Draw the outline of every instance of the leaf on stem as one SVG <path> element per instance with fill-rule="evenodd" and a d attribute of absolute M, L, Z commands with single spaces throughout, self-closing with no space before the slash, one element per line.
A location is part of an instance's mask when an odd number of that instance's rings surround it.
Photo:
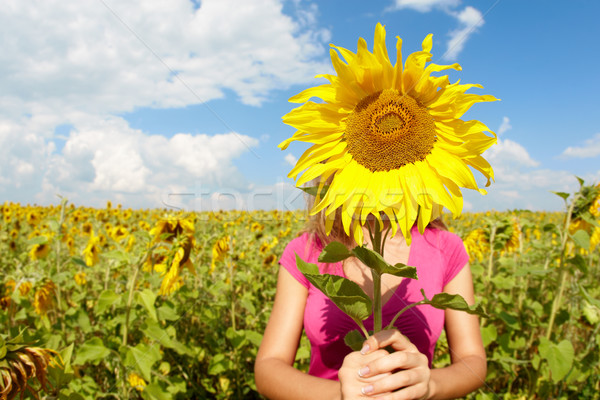
<path fill-rule="evenodd" d="M 322 198 L 324 196 L 327 191 L 329 187 L 329 185 L 324 185 L 322 189 L 319 192 L 319 186 L 304 187 L 300 187 L 298 188 L 308 194 L 316 197 L 318 193 Z"/>
<path fill-rule="evenodd" d="M 372 301 L 360 287 L 359 285 L 352 281 L 343 277 L 329 274 L 319 274 L 318 267 L 314 264 L 304 262 L 298 255 L 296 255 L 297 267 L 313 285 L 323 292 L 334 304 L 355 321 L 362 321 L 366 319 L 371 315 Z"/>
<path fill-rule="evenodd" d="M 480 304 L 469 306 L 465 299 L 461 296 L 457 294 L 439 293 L 434 295 L 432 299 L 427 299 L 427 298 L 423 289 L 420 290 L 424 298 L 423 304 L 428 304 L 439 309 L 449 309 L 463 311 L 475 315 L 486 318 L 488 317 L 483 308 Z"/>
<path fill-rule="evenodd" d="M 318 258 L 319 262 L 329 263 L 333 263 L 341 261 L 353 255 L 347 248 L 345 245 L 339 242 L 333 241 L 326 246 L 322 251 Z"/>
<path fill-rule="evenodd" d="M 596 299 L 589 294 L 582 285 L 578 285 L 579 287 L 580 292 L 582 295 L 586 300 L 589 303 L 596 307 L 600 308 L 600 300 Z"/>
<path fill-rule="evenodd" d="M 571 237 L 573 241 L 577 246 L 582 248 L 586 250 L 589 250 L 590 246 L 590 236 L 586 231 L 582 230 L 577 230 Z"/>
<path fill-rule="evenodd" d="M 344 338 L 344 343 L 354 351 L 360 351 L 365 340 L 364 336 L 362 334 L 359 330 L 353 330 L 346 334 Z"/>
<path fill-rule="evenodd" d="M 544 337 L 540 338 L 539 352 L 540 356 L 547 361 L 550 368 L 552 381 L 559 382 L 567 375 L 571 368 L 574 358 L 574 349 L 572 344 L 569 340 L 564 340 L 557 344 L 551 342 Z"/>
<path fill-rule="evenodd" d="M 381 275 L 385 273 L 400 277 L 415 279 L 418 279 L 415 267 L 411 267 L 401 263 L 399 263 L 392 265 L 386 262 L 381 255 L 374 251 L 362 246 L 357 246 L 351 251 L 355 256 L 368 267 L 374 270 Z"/>
<path fill-rule="evenodd" d="M 553 193 L 562 198 L 566 201 L 570 195 L 569 193 L 561 192 L 557 192 L 551 191 L 551 193 Z"/>

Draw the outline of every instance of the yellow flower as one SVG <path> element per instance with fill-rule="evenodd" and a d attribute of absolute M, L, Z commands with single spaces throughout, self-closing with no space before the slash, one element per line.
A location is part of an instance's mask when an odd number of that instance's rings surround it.
<path fill-rule="evenodd" d="M 597 218 L 600 218 L 600 184 L 596 185 L 596 190 L 598 194 L 592 203 L 589 209 L 590 213 Z"/>
<path fill-rule="evenodd" d="M 600 227 L 595 227 L 590 238 L 590 250 L 593 251 L 600 243 Z"/>
<path fill-rule="evenodd" d="M 121 226 L 117 226 L 112 228 L 108 231 L 109 235 L 114 241 L 119 242 L 128 236 L 129 234 L 128 230 Z"/>
<path fill-rule="evenodd" d="M 230 245 L 231 239 L 228 235 L 219 239 L 215 244 L 212 249 L 212 260 L 210 272 L 211 274 L 214 270 L 217 262 L 222 261 L 230 250 Z"/>
<path fill-rule="evenodd" d="M 53 303 L 53 297 L 56 286 L 51 280 L 47 280 L 44 284 L 37 289 L 34 295 L 34 308 L 36 313 L 40 315 L 46 315 L 47 311 L 52 307 Z"/>
<path fill-rule="evenodd" d="M 41 221 L 41 217 L 39 213 L 35 210 L 31 210 L 27 212 L 26 219 L 28 224 L 32 226 L 38 225 Z"/>
<path fill-rule="evenodd" d="M 32 286 L 31 282 L 27 281 L 23 281 L 19 286 L 18 289 L 21 296 L 26 296 L 29 292 L 31 290 Z"/>
<path fill-rule="evenodd" d="M 74 275 L 74 279 L 77 284 L 81 286 L 85 285 L 87 282 L 86 277 L 86 273 L 84 272 L 79 272 Z"/>
<path fill-rule="evenodd" d="M 391 221 L 393 235 L 399 228 L 409 242 L 411 228 L 417 220 L 421 233 L 430 221 L 438 217 L 445 206 L 456 217 L 462 210 L 463 200 L 460 187 L 486 192 L 479 188 L 470 167 L 480 172 L 487 178 L 487 186 L 493 178 L 492 168 L 480 154 L 496 142 L 495 134 L 480 121 L 464 121 L 459 118 L 475 103 L 497 100 L 492 96 L 465 93 L 469 88 L 482 86 L 473 84 L 450 84 L 447 76 L 431 77 L 431 73 L 449 69 L 461 70 L 458 64 L 446 66 L 426 63 L 431 60 L 432 36 L 428 35 L 423 42 L 421 51 L 410 54 L 402 66 L 401 39 L 397 42 L 397 63 L 393 66 L 389 60 L 385 43 L 385 28 L 379 23 L 375 29 L 374 51 L 370 52 L 364 39 L 359 39 L 357 54 L 335 45 L 331 51 L 331 60 L 338 75 L 321 75 L 330 83 L 308 89 L 291 98 L 290 102 L 305 103 L 283 117 L 284 122 L 296 128 L 297 132 L 278 146 L 284 150 L 293 140 L 314 143 L 298 161 L 288 176 L 295 178 L 302 174 L 296 183 L 298 187 L 316 178 L 321 178 L 312 214 L 325 211 L 327 234 L 331 231 L 336 210 L 340 209 L 344 229 L 359 244 L 363 242 L 362 226 L 370 214 L 381 222 L 386 218 Z M 314 97 L 321 98 L 323 102 L 308 101 Z M 327 190 L 322 189 L 331 180 Z"/>
<path fill-rule="evenodd" d="M 35 244 L 31 249 L 29 253 L 31 259 L 33 260 L 37 260 L 45 258 L 49 253 L 51 249 L 49 243 L 41 243 L 39 244 Z"/>
<path fill-rule="evenodd" d="M 471 262 L 475 260 L 482 261 L 485 253 L 489 246 L 489 242 L 487 236 L 483 228 L 479 228 L 470 232 L 466 239 L 464 240 L 464 244 L 468 254 L 469 254 Z"/>
<path fill-rule="evenodd" d="M 9 279 L 9 280 L 5 282 L 4 287 L 5 285 L 5 295 L 9 295 L 8 296 L 12 294 L 16 286 L 16 281 L 13 279 Z"/>
<path fill-rule="evenodd" d="M 180 275 L 180 270 L 182 266 L 180 263 L 184 256 L 185 252 L 184 248 L 179 248 L 173 257 L 169 271 L 164 275 L 161 284 L 159 291 L 159 295 L 169 295 L 176 291 L 183 286 L 183 280 Z"/>
<path fill-rule="evenodd" d="M 263 263 L 266 266 L 272 265 L 277 259 L 277 257 L 273 254 L 271 254 L 264 258 Z"/>
<path fill-rule="evenodd" d="M 84 235 L 88 235 L 92 233 L 93 229 L 93 227 L 91 223 L 89 222 L 85 222 L 82 227 L 82 230 L 81 230 Z"/>
<path fill-rule="evenodd" d="M 521 234 L 522 232 L 519 223 L 515 220 L 512 225 L 512 228 L 510 237 L 507 241 L 503 250 L 503 251 L 508 253 L 512 253 L 516 251 L 520 248 Z"/>
<path fill-rule="evenodd" d="M 86 247 L 83 252 L 84 260 L 87 266 L 92 266 L 98 263 L 99 259 L 100 247 L 99 249 L 100 238 L 95 236 L 92 230 Z"/>
<path fill-rule="evenodd" d="M 257 222 L 253 222 L 250 228 L 251 232 L 262 232 L 264 229 L 264 225 L 261 224 Z"/>
<path fill-rule="evenodd" d="M 128 376 L 128 381 L 131 387 L 132 387 L 141 392 L 147 384 L 146 383 L 142 377 L 135 373 L 130 373 Z"/>

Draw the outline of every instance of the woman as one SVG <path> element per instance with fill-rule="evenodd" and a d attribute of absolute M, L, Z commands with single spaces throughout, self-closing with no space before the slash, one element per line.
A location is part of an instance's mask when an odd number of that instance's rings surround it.
<path fill-rule="evenodd" d="M 296 268 L 295 254 L 308 262 L 316 263 L 321 249 L 331 240 L 343 241 L 351 247 L 351 240 L 343 232 L 339 218 L 330 237 L 324 235 L 323 217 L 319 216 L 308 231 L 290 242 L 282 255 L 274 307 L 255 362 L 255 375 L 258 391 L 270 399 L 349 399 L 374 397 L 389 399 L 446 399 L 464 396 L 483 385 L 486 373 L 486 360 L 477 317 L 460 311 L 438 310 L 425 304 L 412 308 L 395 322 L 396 329 L 379 332 L 366 340 L 361 351 L 353 352 L 342 342 L 346 333 L 358 327 L 306 279 Z M 419 280 L 401 278 L 386 274 L 382 276 L 383 325 L 387 325 L 396 313 L 407 304 L 422 300 L 420 289 L 424 289 L 428 298 L 439 292 L 459 294 L 471 305 L 474 301 L 473 284 L 467 256 L 460 238 L 446 230 L 442 222 L 438 220 L 431 222 L 422 235 L 414 226 L 412 230 L 412 241 L 409 247 L 400 233 L 386 241 L 384 259 L 392 265 L 399 262 L 416 267 Z M 319 264 L 320 271 L 343 276 L 356 282 L 372 298 L 372 283 L 369 269 L 354 257 L 338 264 Z M 446 330 L 451 359 L 450 367 L 431 369 L 434 347 L 442 328 Z M 311 363 L 308 375 L 293 367 L 294 360 L 303 328 L 311 342 Z M 365 322 L 367 329 L 372 329 L 372 319 Z M 395 350 L 392 354 L 383 349 L 389 346 Z"/>

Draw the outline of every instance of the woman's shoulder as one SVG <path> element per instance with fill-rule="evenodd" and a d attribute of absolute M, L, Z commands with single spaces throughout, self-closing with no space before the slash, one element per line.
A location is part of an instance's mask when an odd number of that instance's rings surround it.
<path fill-rule="evenodd" d="M 318 255 L 322 249 L 322 245 L 318 238 L 314 234 L 307 232 L 302 232 L 295 238 L 290 241 L 285 248 L 284 253 L 298 254 L 298 255 L 307 262 L 314 254 Z"/>
<path fill-rule="evenodd" d="M 424 242 L 431 246 L 436 247 L 441 250 L 448 249 L 460 248 L 464 247 L 463 242 L 460 236 L 450 231 L 431 227 L 427 227 L 424 232 L 421 236 L 425 239 Z M 416 231 L 418 235 L 418 228 Z"/>

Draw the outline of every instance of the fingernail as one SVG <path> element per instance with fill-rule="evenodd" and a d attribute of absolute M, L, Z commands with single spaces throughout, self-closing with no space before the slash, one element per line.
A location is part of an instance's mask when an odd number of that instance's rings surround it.
<path fill-rule="evenodd" d="M 366 342 L 361 349 L 360 352 L 360 353 L 364 355 L 367 354 L 370 349 L 370 347 Z"/>
<path fill-rule="evenodd" d="M 365 366 L 358 371 L 358 375 L 361 377 L 365 377 L 370 371 L 368 367 L 369 366 Z"/>
<path fill-rule="evenodd" d="M 373 386 L 371 385 L 369 385 L 362 388 L 361 389 L 362 394 L 365 395 L 366 395 L 372 392 L 373 390 Z"/>

